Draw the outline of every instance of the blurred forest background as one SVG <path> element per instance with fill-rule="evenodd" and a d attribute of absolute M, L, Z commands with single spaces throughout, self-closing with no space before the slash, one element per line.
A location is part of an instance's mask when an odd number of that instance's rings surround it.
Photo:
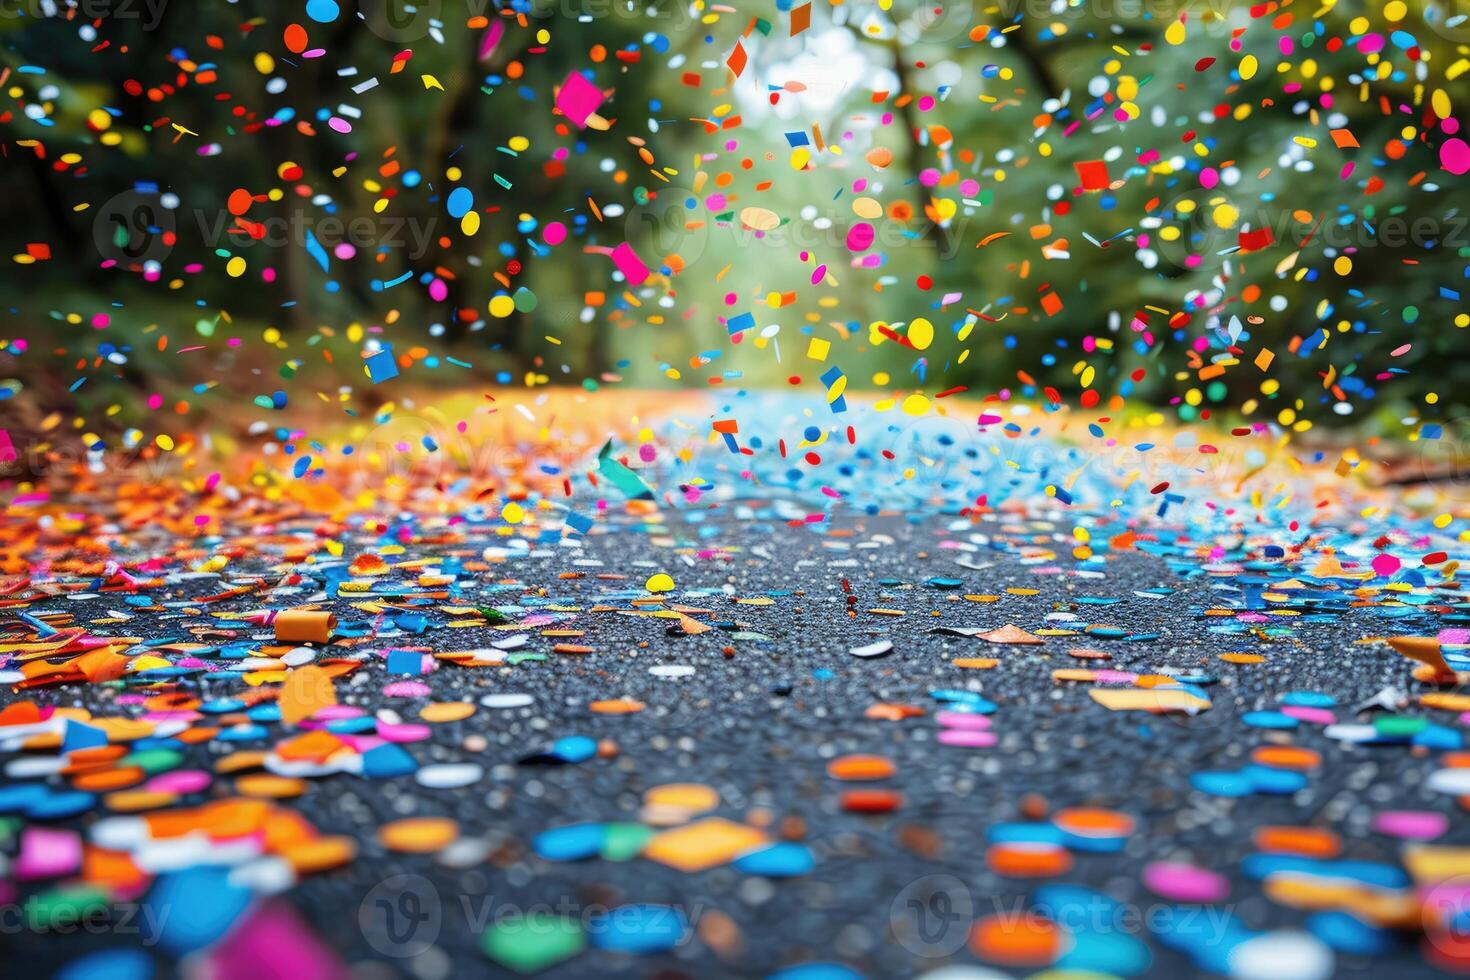
<path fill-rule="evenodd" d="M 1470 259 L 1467 181 L 1444 173 L 1414 127 L 1428 104 L 1422 69 L 1391 50 L 1380 78 L 1361 78 L 1362 54 L 1320 46 L 1292 58 L 1300 101 L 1282 95 L 1274 32 L 1257 23 L 1241 39 L 1266 67 L 1226 97 L 1221 77 L 1196 73 L 1200 58 L 1230 59 L 1230 32 L 1251 23 L 1248 7 L 1223 0 L 1098 0 L 1073 6 L 1030 0 L 813 4 L 810 30 L 787 37 L 788 2 L 705 8 L 669 1 L 547 0 L 500 9 L 489 2 L 369 0 L 331 25 L 314 24 L 282 0 L 114 0 L 90 35 L 83 15 L 36 0 L 8 0 L 0 23 L 0 70 L 6 71 L 4 255 L 44 242 L 50 259 L 16 262 L 0 282 L 0 336 L 29 338 L 24 361 L 6 368 L 37 407 L 134 422 L 143 392 L 228 409 L 292 378 L 333 379 L 312 346 L 338 350 L 335 384 L 364 384 L 353 358 L 366 331 L 417 359 L 403 379 L 429 385 L 523 384 L 528 374 L 555 383 L 704 384 L 707 374 L 731 370 L 732 385 L 775 384 L 802 372 L 807 333 L 832 339 L 852 386 L 899 389 L 967 384 L 976 394 L 1017 385 L 1017 371 L 1072 393 L 1084 336 L 1119 334 L 1097 388 L 1194 416 L 1184 392 L 1197 386 L 1219 416 L 1262 394 L 1254 371 L 1199 385 L 1181 355 L 1207 322 L 1198 314 L 1170 341 L 1167 315 L 1147 314 L 1160 342 L 1136 347 L 1128 324 L 1146 305 L 1172 312 L 1201 291 L 1236 299 L 1240 282 L 1262 286 L 1257 301 L 1229 303 L 1224 316 L 1260 314 L 1240 343 L 1249 356 L 1325 329 L 1333 338 L 1322 356 L 1282 361 L 1273 402 L 1306 401 L 1317 424 L 1465 416 L 1470 389 L 1463 296 Z M 719 318 L 725 294 L 760 295 L 798 267 L 803 247 L 837 258 L 854 217 L 841 191 L 860 175 L 879 182 L 881 269 L 845 269 L 836 297 L 766 312 L 784 333 L 733 347 Z M 985 310 L 963 365 L 947 350 L 925 364 L 869 327 L 927 315 L 943 333 L 966 318 L 965 307 Z M 699 169 L 733 172 L 733 190 L 788 221 L 767 237 L 687 207 L 716 186 L 690 187 Z M 548 109 L 553 86 L 585 67 L 611 95 L 609 131 L 571 129 Z M 1437 75 L 1470 52 L 1470 26 L 1415 0 L 1412 26 Z M 603 253 L 627 239 L 652 266 L 677 253 L 683 269 L 624 296 Z M 367 246 L 324 272 L 295 227 L 319 227 L 330 216 L 358 229 Z M 1107 113 L 1065 136 L 1041 118 L 1069 108 L 1075 122 L 1099 96 L 1136 87 L 1144 119 L 1119 127 Z M 1304 148 L 1293 137 L 1326 133 L 1303 109 L 1329 86 L 1361 149 Z M 788 132 L 851 133 L 846 160 L 793 171 Z M 249 217 L 288 229 L 277 241 L 243 242 L 227 230 L 232 191 L 271 195 Z M 1350 36 L 1362 3 L 1301 7 L 1291 35 Z M 1233 255 L 1238 227 L 1265 224 L 1295 243 L 1317 230 L 1293 268 L 1276 271 L 1293 243 Z M 445 174 L 473 190 L 483 225 L 469 238 L 445 212 Z M 980 183 L 974 197 L 940 187 L 957 211 L 937 216 L 920 175 L 936 167 Z M 522 13 L 487 59 L 467 18 Z M 1105 159 L 1117 189 L 1078 197 L 1075 163 Z M 246 340 L 184 369 L 176 349 L 195 336 Z M 294 58 L 281 47 L 282 29 L 298 19 L 322 57 Z M 750 70 L 731 87 L 724 60 L 750 21 Z M 1029 229 L 1047 220 L 1068 243 L 1067 256 L 1044 260 Z M 1200 191 L 1198 144 L 1235 185 Z M 546 221 L 566 221 L 573 237 L 559 249 L 537 248 Z M 632 136 L 680 176 L 654 181 Z M 1342 415 L 1322 380 L 1330 363 L 1353 409 Z M 1138 165 L 1136 154 L 1152 146 L 1185 172 Z M 326 125 L 345 103 L 362 110 L 348 134 Z M 891 150 L 893 163 L 879 175 L 861 164 L 873 146 Z M 1212 220 L 1222 193 L 1241 216 L 1230 230 Z M 509 315 L 488 315 L 491 296 L 521 291 Z M 899 92 L 939 97 L 932 111 L 894 102 Z M 1049 315 L 1036 300 L 1047 283 L 1066 303 Z M 1186 13 L 1189 39 L 1169 45 L 1164 32 Z M 1246 119 L 1217 118 L 1217 105 L 1254 105 Z M 741 125 L 711 136 L 720 103 Z M 1357 249 L 1350 275 L 1332 271 L 1342 249 Z M 691 371 L 691 354 L 723 352 L 707 369 Z M 251 270 L 234 278 L 225 257 L 247 255 Z M 699 161 L 728 136 L 739 151 Z M 447 355 L 475 365 L 456 374 L 435 359 Z M 406 71 L 389 74 L 395 54 L 412 48 Z M 422 284 L 433 276 L 447 285 L 442 303 Z M 1412 340 L 1412 354 L 1393 362 L 1388 352 Z M 1380 235 L 1390 217 L 1409 232 Z M 1374 380 L 1392 364 L 1404 380 Z M 172 335 L 168 353 L 145 338 Z M 410 272 L 407 286 L 375 288 Z"/>

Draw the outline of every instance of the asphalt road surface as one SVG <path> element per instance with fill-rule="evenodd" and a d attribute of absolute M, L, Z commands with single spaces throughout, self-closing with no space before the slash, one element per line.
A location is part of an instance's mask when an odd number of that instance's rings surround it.
<path fill-rule="evenodd" d="M 1228 899 L 1193 911 L 1207 930 L 1224 911 L 1252 930 L 1301 928 L 1310 911 L 1275 904 L 1242 869 L 1257 827 L 1314 824 L 1342 835 L 1344 857 L 1399 865 L 1403 842 L 1373 832 L 1369 819 L 1380 809 L 1432 810 L 1452 815 L 1451 844 L 1467 837 L 1454 798 L 1425 788 L 1436 754 L 1400 744 L 1356 746 L 1327 737 L 1321 724 L 1278 733 L 1246 724 L 1245 712 L 1275 709 L 1290 690 L 1330 694 L 1340 721 L 1372 719 L 1355 709 L 1386 690 L 1414 689 L 1404 657 L 1363 637 L 1437 630 L 1438 615 L 1414 609 L 1390 623 L 1375 605 L 1324 600 L 1261 633 L 1204 610 L 1242 606 L 1238 575 L 1207 575 L 1187 546 L 1110 554 L 1079 575 L 1068 524 L 1010 518 L 840 516 L 821 529 L 793 525 L 766 502 L 703 514 L 608 521 L 577 547 L 551 543 L 471 576 L 457 605 L 498 607 L 511 623 L 542 614 L 530 628 L 447 627 L 457 616 L 430 607 L 422 635 L 382 633 L 366 649 L 415 644 L 439 651 L 483 648 L 518 632 L 530 638 L 515 654 L 547 654 L 510 665 L 463 668 L 444 663 L 425 677 L 431 697 L 389 697 L 381 658 L 337 684 L 337 701 L 414 720 L 427 702 L 476 702 L 472 717 L 432 726 L 432 738 L 405 746 L 419 764 L 473 762 L 485 770 L 471 786 L 429 789 L 409 777 L 320 776 L 289 805 L 326 833 L 355 837 L 361 850 L 346 866 L 306 877 L 281 896 L 357 977 L 499 975 L 509 972 L 480 951 L 488 924 L 544 910 L 585 923 L 632 902 L 668 906 L 693 924 L 672 950 L 643 955 L 590 947 L 541 973 L 551 978 L 763 976 L 800 963 L 838 963 L 869 977 L 910 976 L 948 965 L 984 965 L 966 943 L 974 919 L 1023 912 L 1038 887 L 1061 882 L 1096 888 L 1128 911 L 1122 930 L 1143 941 L 1151 958 L 1142 976 L 1177 977 L 1199 972 L 1192 959 L 1151 936 L 1147 917 L 1179 915 L 1179 904 L 1149 892 L 1139 879 L 1150 861 L 1184 861 L 1227 877 Z M 640 823 L 650 787 L 701 783 L 719 794 L 711 815 L 762 825 L 772 838 L 801 842 L 816 860 L 809 873 L 787 878 L 746 873 L 727 863 L 693 873 L 647 858 L 546 861 L 531 846 L 539 832 L 580 822 Z M 1049 879 L 999 875 L 987 861 L 988 828 L 1083 805 L 1128 815 L 1135 826 L 1117 853 L 1076 853 L 1068 871 Z M 1209 675 L 1210 708 L 1192 716 L 1109 710 L 1089 697 L 1093 683 L 1053 681 L 1059 668 Z M 180 962 L 151 941 L 148 923 L 62 934 L 15 928 L 13 916 L 0 937 L 4 958 L 18 973 L 42 975 L 99 948 L 131 944 L 170 974 Z M 221 577 L 179 578 L 148 592 L 163 608 L 96 632 L 181 639 L 212 614 L 305 602 L 314 589 L 264 593 L 199 609 L 176 601 L 220 591 Z M 1298 792 L 1225 798 L 1191 788 L 1192 774 L 1241 768 L 1259 745 L 1296 744 L 1322 754 Z M 967 690 L 994 704 L 989 748 L 939 744 L 935 691 Z M 390 853 L 376 838 L 382 824 L 417 815 L 455 819 L 462 842 L 448 855 Z M 693 616 L 716 629 L 685 636 L 673 619 L 626 615 L 648 576 L 663 572 L 677 581 L 668 601 L 711 612 Z M 1406 933 L 1387 954 L 1335 957 L 1341 976 L 1430 975 L 1418 937 Z M 1033 632 L 1110 623 L 1127 636 L 1047 636 L 1043 645 L 1013 645 L 933 632 L 936 627 L 998 628 L 1008 623 Z M 896 771 L 874 783 L 843 783 L 826 772 L 832 759 L 854 753 L 886 757 Z M 117 715 L 119 688 L 67 686 L 25 695 Z M 184 747 L 187 768 L 208 769 L 227 752 L 268 748 L 287 733 L 275 723 L 266 738 L 244 745 L 209 741 Z M 459 552 L 471 560 L 496 539 L 462 527 L 459 542 L 411 545 L 395 561 Z M 898 791 L 902 804 L 889 813 L 848 812 L 839 801 L 854 787 Z M 38 603 L 30 610 L 65 608 L 83 622 L 124 606 L 109 596 Z M 224 580 L 283 569 L 267 544 L 232 564 Z M 574 763 L 544 756 L 559 738 L 602 741 L 603 753 Z M 170 553 L 173 543 L 143 532 L 120 557 Z M 597 714 L 588 703 L 623 697 L 645 705 L 633 714 Z M 896 720 L 867 716 L 874 704 L 918 706 L 924 713 Z M 345 621 L 373 621 L 349 605 L 368 596 L 344 594 L 331 605 Z M 481 699 L 514 692 L 531 696 L 526 707 L 492 708 Z M 244 686 L 205 678 L 205 696 L 222 697 Z M 1265 654 L 1258 665 L 1221 662 L 1229 651 Z M 889 654 L 860 658 L 849 651 L 887 639 Z M 996 658 L 993 670 L 955 667 L 961 658 Z M 55 824 L 86 830 L 100 808 Z M 1110 660 L 1078 660 L 1072 648 L 1106 650 Z M 232 791 L 223 776 L 193 802 Z M 271 529 L 285 535 L 310 533 L 306 520 Z M 552 653 L 558 641 L 590 647 L 591 653 Z M 1280 564 L 1270 575 L 1284 580 L 1303 568 Z M 546 629 L 581 631 L 573 638 L 542 636 Z M 1015 976 L 1037 969 L 988 965 Z"/>

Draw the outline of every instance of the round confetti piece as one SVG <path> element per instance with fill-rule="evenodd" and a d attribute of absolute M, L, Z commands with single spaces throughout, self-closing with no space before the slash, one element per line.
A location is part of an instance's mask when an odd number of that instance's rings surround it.
<path fill-rule="evenodd" d="M 1334 973 L 1335 959 L 1330 949 L 1314 936 L 1305 932 L 1281 930 L 1250 938 L 1231 949 L 1226 955 L 1231 977 L 1240 980 L 1323 980 Z"/>
<path fill-rule="evenodd" d="M 946 728 L 979 731 L 991 729 L 992 722 L 989 716 L 965 712 L 951 711 L 941 711 L 936 713 L 935 718 L 940 725 Z"/>
<path fill-rule="evenodd" d="M 305 793 L 309 786 L 305 780 L 274 775 L 267 773 L 260 773 L 241 776 L 235 780 L 235 790 L 244 796 L 272 799 L 283 799 L 296 797 Z"/>
<path fill-rule="evenodd" d="M 534 697 L 528 694 L 512 693 L 486 695 L 480 699 L 480 704 L 493 709 L 504 710 L 531 706 L 534 702 Z"/>
<path fill-rule="evenodd" d="M 140 812 L 172 806 L 180 799 L 177 794 L 159 791 L 141 790 L 122 790 L 111 793 L 104 797 L 103 802 L 112 811 L 122 813 Z"/>
<path fill-rule="evenodd" d="M 447 818 L 427 817 L 417 817 L 393 821 L 380 826 L 378 833 L 379 842 L 388 850 L 403 853 L 432 853 L 443 849 L 458 837 L 459 827 L 455 821 Z"/>
<path fill-rule="evenodd" d="M 589 710 L 597 714 L 621 715 L 638 713 L 644 710 L 645 706 L 642 702 L 629 698 L 593 701 L 589 703 Z"/>
<path fill-rule="evenodd" d="M 1450 826 L 1449 818 L 1443 814 L 1433 811 L 1415 811 L 1391 810 L 1375 813 L 1372 822 L 1373 830 L 1383 834 L 1409 840 L 1431 840 L 1439 837 L 1447 832 Z"/>
<path fill-rule="evenodd" d="M 421 720 L 436 724 L 461 721 L 472 716 L 476 710 L 476 706 L 468 702 L 435 702 L 427 705 L 420 709 L 419 716 Z"/>
<path fill-rule="evenodd" d="M 827 773 L 831 778 L 847 781 L 879 780 L 889 778 L 895 774 L 896 768 L 891 761 L 883 757 L 868 755 L 850 755 L 834 759 L 827 765 Z"/>
<path fill-rule="evenodd" d="M 457 789 L 472 785 L 480 781 L 484 776 L 483 766 L 473 763 L 447 763 L 441 764 L 426 765 L 419 768 L 415 775 L 415 780 L 422 786 L 433 789 Z"/>
<path fill-rule="evenodd" d="M 600 853 L 604 845 L 606 834 L 604 825 L 599 823 L 585 823 L 554 828 L 538 833 L 531 842 L 533 850 L 542 858 L 552 861 L 569 861 L 589 858 Z"/>
<path fill-rule="evenodd" d="M 280 856 L 292 866 L 298 874 L 313 874 L 341 867 L 353 861 L 357 854 L 357 844 L 353 838 L 340 836 L 328 836 L 291 844 L 281 850 Z"/>
<path fill-rule="evenodd" d="M 921 717 L 925 713 L 923 709 L 912 705 L 875 704 L 868 707 L 864 713 L 864 717 L 889 721 L 902 721 L 910 718 Z"/>
<path fill-rule="evenodd" d="M 994 746 L 998 740 L 997 735 L 993 732 L 958 729 L 951 728 L 940 732 L 936 737 L 936 741 L 944 745 L 958 747 L 981 748 Z"/>
<path fill-rule="evenodd" d="M 714 809 L 719 803 L 719 795 L 713 788 L 703 784 L 687 783 L 657 785 L 644 792 L 644 802 L 648 805 L 673 808 L 695 815 Z"/>
<path fill-rule="evenodd" d="M 1015 878 L 1052 877 L 1067 873 L 1074 863 L 1071 854 L 1065 848 L 1050 844 L 1015 842 L 1004 844 L 994 844 L 987 848 L 985 855 L 987 866 L 997 874 Z"/>
<path fill-rule="evenodd" d="M 1341 840 L 1338 834 L 1326 828 L 1282 826 L 1263 826 L 1255 830 L 1253 837 L 1255 846 L 1262 852 L 1292 854 L 1308 857 L 1327 859 L 1334 857 L 1341 851 Z"/>
<path fill-rule="evenodd" d="M 306 9 L 307 15 L 313 20 L 319 23 L 331 23 L 338 18 L 340 11 L 339 5 L 333 0 L 307 0 Z"/>
<path fill-rule="evenodd" d="M 1135 821 L 1127 815 L 1116 811 L 1097 808 L 1075 807 L 1058 810 L 1052 817 L 1053 823 L 1070 834 L 1086 837 L 1121 837 L 1133 834 L 1135 827 Z"/>
<path fill-rule="evenodd" d="M 1320 754 L 1312 750 L 1296 746 L 1283 746 L 1272 745 L 1259 747 L 1252 752 L 1252 760 L 1261 765 L 1292 769 L 1312 769 L 1321 765 L 1322 759 Z"/>
<path fill-rule="evenodd" d="M 1048 966 L 1055 962 L 1064 948 L 1064 934 L 1058 926 L 1038 916 L 1027 915 L 1019 917 L 995 916 L 984 918 L 976 922 L 970 932 L 969 947 L 976 956 L 984 960 L 1008 966 L 1027 968 Z"/>
<path fill-rule="evenodd" d="M 865 813 L 886 813 L 899 809 L 903 804 L 903 796 L 897 792 L 884 790 L 852 790 L 841 793 L 840 804 L 842 809 L 850 812 Z"/>

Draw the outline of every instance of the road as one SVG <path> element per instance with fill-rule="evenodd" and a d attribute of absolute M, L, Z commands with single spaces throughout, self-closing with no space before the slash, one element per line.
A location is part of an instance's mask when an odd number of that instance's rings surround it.
<path fill-rule="evenodd" d="M 353 606 L 373 596 L 346 592 L 326 604 L 343 621 L 377 627 L 344 654 L 373 654 L 334 689 L 337 703 L 411 723 L 430 702 L 472 702 L 470 717 L 432 724 L 429 738 L 404 745 L 419 765 L 477 763 L 484 772 L 465 786 L 426 788 L 411 774 L 378 779 L 345 772 L 306 779 L 302 795 L 274 801 L 359 844 L 355 857 L 252 904 L 288 918 L 357 976 L 439 978 L 507 969 L 482 951 L 482 934 L 495 923 L 544 924 L 543 912 L 580 924 L 584 934 L 675 935 L 673 949 L 636 955 L 592 944 L 545 969 L 544 977 L 765 976 L 798 964 L 837 963 L 868 977 L 907 976 L 958 963 L 1025 976 L 1039 965 L 987 963 L 967 945 L 974 919 L 1024 915 L 1039 888 L 1064 882 L 1098 890 L 1119 907 L 1074 902 L 1096 968 L 1161 978 L 1198 973 L 1202 962 L 1161 942 L 1147 923 L 1174 923 L 1219 948 L 1228 918 L 1255 932 L 1300 928 L 1312 913 L 1271 900 L 1244 869 L 1259 827 L 1309 824 L 1342 835 L 1342 856 L 1399 867 L 1403 842 L 1371 829 L 1378 810 L 1434 811 L 1450 817 L 1449 843 L 1468 836 L 1454 797 L 1425 788 L 1439 753 L 1400 744 L 1356 746 L 1328 737 L 1320 723 L 1277 732 L 1248 724 L 1247 712 L 1276 709 L 1288 691 L 1330 695 L 1339 721 L 1372 720 L 1354 709 L 1386 690 L 1418 689 L 1402 656 L 1363 637 L 1436 631 L 1447 606 L 1383 609 L 1384 592 L 1352 609 L 1346 596 L 1266 605 L 1308 614 L 1242 623 L 1241 574 L 1207 574 L 1189 546 L 1109 552 L 1079 563 L 1068 526 L 1042 517 L 840 515 L 820 526 L 794 525 L 765 500 L 708 510 L 609 519 L 576 545 L 548 542 L 478 573 L 463 572 L 449 601 L 426 601 L 423 633 L 411 634 Z M 180 601 L 217 593 L 226 582 L 168 567 L 129 623 L 95 627 L 98 633 L 180 639 L 223 614 L 307 602 L 316 584 L 279 585 L 284 572 L 322 575 L 321 565 L 282 563 L 290 541 L 311 538 L 313 521 L 302 517 L 251 535 L 224 580 L 262 573 L 277 589 L 202 606 Z M 637 855 L 639 839 L 681 819 L 645 806 L 650 788 L 698 783 L 686 821 L 722 817 L 766 839 L 800 843 L 815 862 L 807 873 L 778 878 L 744 871 L 725 859 L 698 871 Z M 1062 848 L 1067 870 L 1035 879 L 996 872 L 987 834 L 1008 825 L 1052 826 L 1045 817 L 1078 806 L 1116 811 L 1133 824 L 1114 854 Z M 117 902 L 109 925 L 66 933 L 5 929 L 6 959 L 49 972 L 96 949 L 141 948 L 150 964 L 172 972 L 188 944 Z M 1109 709 L 1091 699 L 1094 682 L 1053 680 L 1067 668 L 1194 675 L 1211 706 L 1192 715 Z M 1192 788 L 1195 773 L 1241 769 L 1260 745 L 1294 744 L 1321 754 L 1297 792 L 1225 798 Z M 635 843 L 616 859 L 545 860 L 534 850 L 538 833 L 582 822 L 619 824 Z M 516 635 L 528 637 L 514 665 L 462 667 L 443 661 L 427 676 L 391 676 L 379 651 L 415 645 L 436 652 L 482 649 Z M 1205 905 L 1172 901 L 1143 886 L 1144 867 L 1163 861 L 1191 864 L 1223 875 L 1229 895 Z M 390 852 L 378 839 L 385 823 L 417 816 L 453 818 L 460 842 L 439 854 Z M 1379 956 L 1335 955 L 1330 968 L 1339 976 L 1434 974 L 1414 936 L 1404 934 Z M 940 744 L 936 691 L 987 709 L 993 746 Z M 454 555 L 469 563 L 503 541 L 473 522 L 440 528 L 449 540 L 409 544 L 389 562 Z M 176 743 L 185 770 L 210 770 L 230 752 L 268 749 L 292 733 L 274 722 L 246 742 Z M 137 716 L 117 684 L 40 688 L 39 702 Z M 890 760 L 890 776 L 849 783 L 828 774 L 832 760 L 858 754 Z M 106 594 L 34 603 L 30 611 L 66 609 L 82 622 L 128 606 Z M 1028 632 L 1075 631 L 1025 646 L 933 631 L 1012 625 Z M 841 800 L 852 789 L 896 790 L 901 802 L 889 813 L 852 812 Z M 178 689 L 215 698 L 250 690 L 237 679 L 184 676 Z M 126 557 L 168 553 L 174 544 L 147 530 L 128 537 Z M 688 636 L 675 619 L 641 615 L 678 605 L 710 630 Z M 646 579 L 663 572 L 676 582 L 661 604 L 647 605 Z M 1253 574 L 1281 580 L 1304 574 L 1303 565 L 1274 559 Z M 274 935 L 248 912 L 235 912 L 236 937 Z M 50 825 L 89 830 L 107 809 L 100 805 Z M 231 794 L 232 777 L 222 774 L 182 804 Z M 545 756 L 554 747 L 577 759 L 577 737 L 599 742 L 597 755 L 574 762 Z M 422 572 L 417 568 L 373 578 L 378 597 Z M 347 557 L 383 543 L 375 530 L 352 534 Z M 427 683 L 429 696 L 384 693 L 390 682 Z M 912 717 L 871 717 L 875 705 L 914 705 Z M 1412 706 L 1403 712 L 1455 726 L 1455 714 Z M 603 714 L 588 705 L 620 698 L 643 709 Z M 235 642 L 268 646 L 270 631 L 249 626 Z M 669 843 L 675 864 L 712 845 Z M 468 608 L 495 607 L 495 625 L 477 625 Z M 868 658 L 850 652 L 886 640 L 892 652 Z M 1262 653 L 1263 663 L 1228 663 L 1221 654 Z M 526 694 L 524 707 L 499 707 L 505 694 Z M 1103 650 L 1108 660 L 1078 659 L 1073 649 Z M 617 910 L 645 902 L 671 911 Z"/>

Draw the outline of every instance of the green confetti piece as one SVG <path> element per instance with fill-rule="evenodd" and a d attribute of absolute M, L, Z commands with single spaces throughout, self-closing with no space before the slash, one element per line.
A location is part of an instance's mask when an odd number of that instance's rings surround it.
<path fill-rule="evenodd" d="M 578 922 L 549 913 L 533 911 L 523 916 L 506 917 L 492 924 L 482 937 L 482 949 L 486 956 L 502 966 L 522 974 L 538 972 L 578 954 L 585 949 L 586 939 Z"/>
<path fill-rule="evenodd" d="M 654 500 L 653 492 L 636 473 L 613 457 L 612 452 L 613 440 L 608 440 L 599 453 L 599 473 L 607 479 L 629 499 Z"/>
<path fill-rule="evenodd" d="M 639 855 L 653 834 L 653 830 L 645 825 L 633 823 L 610 823 L 605 826 L 603 842 L 600 855 L 603 859 L 611 861 L 627 861 Z"/>

